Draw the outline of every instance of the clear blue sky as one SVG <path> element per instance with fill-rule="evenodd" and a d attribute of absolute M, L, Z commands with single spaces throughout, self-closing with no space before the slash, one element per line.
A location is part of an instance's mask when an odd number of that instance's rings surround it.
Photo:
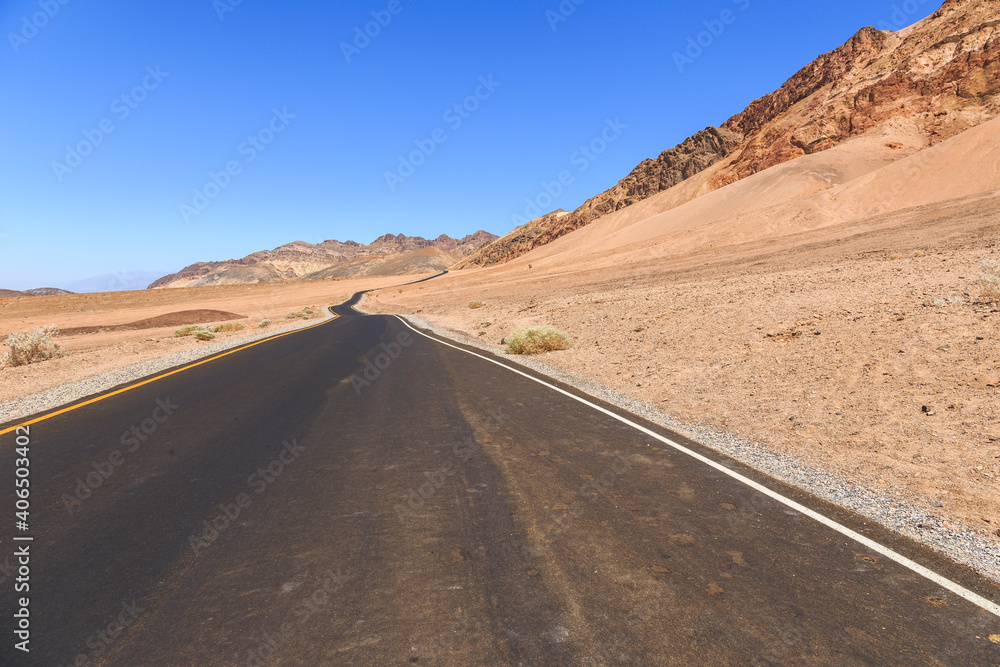
<path fill-rule="evenodd" d="M 567 170 L 573 175 L 549 208 L 571 209 L 618 181 L 639 163 L 709 125 L 717 125 L 781 83 L 820 53 L 834 49 L 865 25 L 902 27 L 937 10 L 939 0 L 847 0 L 835 3 L 716 0 L 697 2 L 567 0 L 560 5 L 559 0 L 476 3 L 373 0 L 351 1 L 177 0 L 170 2 L 87 0 L 0 0 L 0 151 L 0 288 L 20 289 L 63 284 L 89 276 L 141 270 L 174 271 L 195 261 L 224 260 L 297 240 L 351 239 L 365 243 L 386 232 L 457 237 L 482 229 L 502 235 L 548 183 Z M 607 118 L 627 124 L 601 154 L 584 157 L 576 151 L 602 135 Z M 700 35 L 707 47 L 681 69 L 674 60 L 707 26 L 719 33 Z M 418 149 L 416 141 L 435 148 L 412 173 L 398 162 Z M 367 27 L 376 36 L 345 53 L 345 48 L 374 16 L 388 25 Z M 479 92 L 462 116 L 448 110 Z M 385 172 L 396 172 L 391 188 Z"/>

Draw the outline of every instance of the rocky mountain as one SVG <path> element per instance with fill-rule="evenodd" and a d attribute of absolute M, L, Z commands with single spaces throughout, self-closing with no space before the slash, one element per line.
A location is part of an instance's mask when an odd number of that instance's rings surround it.
<path fill-rule="evenodd" d="M 709 127 L 691 137 L 676 147 L 665 151 L 656 158 L 645 160 L 614 187 L 587 201 L 575 211 L 568 213 L 561 209 L 535 219 L 477 252 L 456 266 L 457 269 L 491 265 L 508 261 L 585 225 L 601 216 L 623 208 L 672 187 L 702 171 L 727 156 L 739 145 L 741 136 L 727 129 Z"/>
<path fill-rule="evenodd" d="M 917 24 L 896 32 L 863 28 L 838 49 L 822 55 L 795 74 L 777 90 L 757 100 L 718 128 L 709 127 L 654 160 L 645 160 L 613 188 L 589 200 L 573 213 L 557 211 L 529 222 L 471 256 L 455 268 L 483 266 L 506 262 L 583 226 L 601 216 L 650 197 L 712 167 L 710 189 L 718 189 L 763 170 L 809 154 L 827 150 L 851 138 L 891 124 L 903 125 L 917 141 L 916 150 L 926 148 L 1000 115 L 1000 3 L 996 0 L 948 0 L 937 12 Z"/>
<path fill-rule="evenodd" d="M 224 284 L 237 284 L 345 277 L 355 275 L 404 275 L 444 270 L 498 237 L 485 231 L 480 231 L 458 240 L 444 234 L 432 240 L 412 236 L 387 234 L 366 245 L 351 241 L 328 240 L 318 244 L 296 241 L 271 250 L 256 252 L 242 258 L 216 262 L 198 262 L 152 283 L 148 288 L 185 287 Z"/>

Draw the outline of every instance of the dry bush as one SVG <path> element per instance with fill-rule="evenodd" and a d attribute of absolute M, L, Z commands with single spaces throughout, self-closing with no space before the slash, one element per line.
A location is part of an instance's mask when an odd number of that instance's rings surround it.
<path fill-rule="evenodd" d="M 986 298 L 993 299 L 1000 298 L 1000 262 L 993 260 L 983 260 L 981 272 L 979 276 L 979 282 L 982 296 Z"/>
<path fill-rule="evenodd" d="M 258 328 L 265 328 L 271 325 L 272 321 L 269 319 L 264 319 L 258 324 Z"/>
<path fill-rule="evenodd" d="M 481 308 L 486 304 L 484 304 L 480 301 L 473 301 L 468 304 L 469 309 L 476 309 Z"/>
<path fill-rule="evenodd" d="M 532 355 L 552 351 L 569 349 L 575 342 L 564 333 L 550 326 L 532 326 L 514 332 L 506 339 L 507 345 L 507 354 Z"/>
<path fill-rule="evenodd" d="M 307 313 L 305 308 L 303 311 L 293 312 L 289 312 L 285 317 L 285 319 L 295 319 L 300 318 L 306 320 L 311 319 L 311 311 Z"/>
<path fill-rule="evenodd" d="M 177 337 L 183 337 L 194 336 L 196 339 L 204 341 L 215 339 L 215 334 L 211 331 L 200 325 L 187 325 L 176 330 L 174 336 Z"/>
<path fill-rule="evenodd" d="M 245 326 L 241 323 L 225 323 L 214 327 L 213 331 L 216 333 L 235 332 L 244 330 Z"/>
<path fill-rule="evenodd" d="M 29 332 L 17 333 L 12 333 L 7 336 L 6 344 L 11 351 L 0 358 L 0 365 L 7 367 L 25 366 L 32 363 L 49 359 L 55 356 L 60 356 L 61 352 L 57 345 L 53 350 L 48 350 L 52 337 L 58 335 L 58 328 L 54 325 L 48 325 Z"/>

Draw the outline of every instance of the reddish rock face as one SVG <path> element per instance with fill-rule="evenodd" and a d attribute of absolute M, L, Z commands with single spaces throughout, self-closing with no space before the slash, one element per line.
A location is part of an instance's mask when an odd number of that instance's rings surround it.
<path fill-rule="evenodd" d="M 716 189 L 793 159 L 830 148 L 894 119 L 912 122 L 926 137 L 926 147 L 938 143 L 1000 114 L 1000 2 L 996 0 L 948 0 L 939 11 L 916 25 L 895 33 L 865 27 L 839 48 L 817 58 L 775 91 L 759 99 L 718 128 L 708 128 L 653 160 L 645 160 L 615 187 L 591 199 L 571 214 L 559 211 L 537 218 L 469 257 L 456 268 L 501 264 L 585 225 L 595 219 L 663 191 L 722 160 L 710 185 Z"/>
<path fill-rule="evenodd" d="M 995 0 L 951 0 L 932 16 L 910 28 L 896 33 L 864 28 L 845 45 L 821 57 L 796 74 L 778 90 L 750 104 L 747 109 L 722 125 L 747 137 L 712 183 L 718 188 L 799 156 L 825 150 L 891 120 L 909 120 L 925 135 L 928 147 L 998 115 L 1000 87 L 1000 40 L 996 34 L 1000 19 L 1000 4 Z"/>

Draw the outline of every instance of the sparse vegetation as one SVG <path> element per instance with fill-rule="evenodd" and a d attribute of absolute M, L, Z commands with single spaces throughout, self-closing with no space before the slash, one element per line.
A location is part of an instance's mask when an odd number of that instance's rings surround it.
<path fill-rule="evenodd" d="M 187 325 L 176 329 L 174 336 L 177 337 L 185 337 L 194 335 L 197 331 L 205 329 L 200 325 Z"/>
<path fill-rule="evenodd" d="M 306 312 L 306 308 L 301 311 L 288 313 L 284 318 L 288 320 L 300 318 L 306 320 L 311 319 L 311 312 Z"/>
<path fill-rule="evenodd" d="M 564 333 L 550 326 L 532 326 L 516 331 L 506 338 L 506 350 L 508 354 L 531 355 L 552 351 L 569 349 L 575 342 Z"/>
<path fill-rule="evenodd" d="M 199 340 L 204 341 L 212 340 L 216 337 L 213 332 L 201 325 L 187 325 L 180 328 L 175 331 L 175 337 L 185 337 L 192 336 Z"/>
<path fill-rule="evenodd" d="M 48 349 L 51 342 L 51 338 L 58 335 L 58 328 L 54 325 L 48 325 L 29 332 L 9 334 L 6 340 L 6 345 L 11 351 L 0 358 L 0 366 L 7 367 L 23 366 L 66 354 L 56 344 L 52 350 Z"/>
<path fill-rule="evenodd" d="M 898 260 L 903 258 L 903 254 L 897 252 L 890 255 L 889 259 L 895 261 L 893 260 Z"/>
<path fill-rule="evenodd" d="M 312 306 L 308 306 L 303 308 L 302 312 L 310 316 L 314 314 L 314 310 Z"/>
<path fill-rule="evenodd" d="M 989 299 L 996 299 L 1000 298 L 1000 262 L 993 260 L 983 260 L 982 267 L 979 277 L 979 282 L 982 296 Z"/>
<path fill-rule="evenodd" d="M 225 323 L 214 327 L 213 332 L 218 333 L 235 332 L 244 330 L 245 326 L 241 323 Z"/>
<path fill-rule="evenodd" d="M 258 328 L 265 328 L 271 325 L 272 321 L 269 319 L 264 319 L 258 324 Z"/>
<path fill-rule="evenodd" d="M 473 301 L 468 304 L 469 309 L 475 309 L 482 308 L 485 304 L 480 301 Z"/>

